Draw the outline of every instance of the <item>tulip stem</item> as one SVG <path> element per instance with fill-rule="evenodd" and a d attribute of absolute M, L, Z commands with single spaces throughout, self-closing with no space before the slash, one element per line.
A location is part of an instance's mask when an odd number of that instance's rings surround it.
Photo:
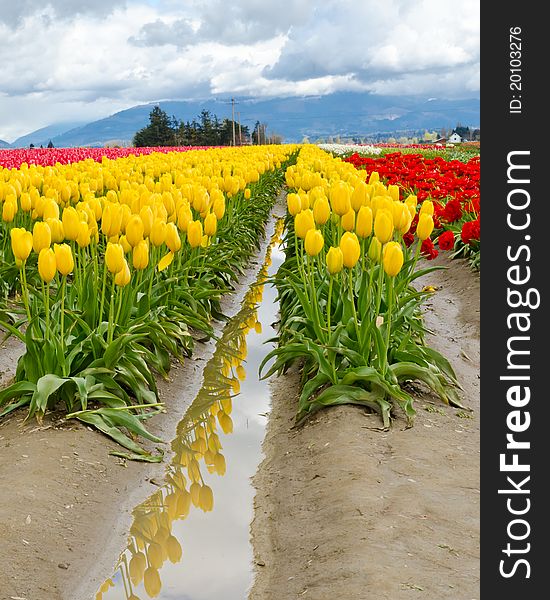
<path fill-rule="evenodd" d="M 63 352 L 65 349 L 64 327 L 65 305 L 66 283 L 66 276 L 62 276 L 61 293 L 61 303 L 60 326 L 60 336 Z"/>
<path fill-rule="evenodd" d="M 44 300 L 45 312 L 45 327 L 46 325 L 45 336 L 46 340 L 48 340 L 50 336 L 50 323 L 49 292 L 49 281 L 46 285 L 42 280 L 42 288 Z"/>
<path fill-rule="evenodd" d="M 355 297 L 353 281 L 353 270 L 351 267 L 348 271 L 348 281 L 350 293 L 352 309 L 355 325 L 356 334 L 358 343 L 360 343 L 360 335 L 358 319 L 356 310 L 355 301 Z"/>
<path fill-rule="evenodd" d="M 331 336 L 331 305 L 333 285 L 334 276 L 330 275 L 327 303 L 327 324 L 329 340 Z"/>
<path fill-rule="evenodd" d="M 113 331 L 114 307 L 114 288 L 115 286 L 113 282 L 111 291 L 111 295 L 109 309 L 108 328 L 107 337 L 107 341 L 109 345 L 112 342 L 113 338 Z"/>
<path fill-rule="evenodd" d="M 101 296 L 99 314 L 99 319 L 98 326 L 103 320 L 103 313 L 104 309 L 105 295 L 107 280 L 107 267 L 106 262 L 104 262 L 103 271 L 103 276 Z"/>
<path fill-rule="evenodd" d="M 22 296 L 27 315 L 28 323 L 32 320 L 31 312 L 30 311 L 29 298 L 25 267 L 26 262 L 23 263 L 20 269 L 22 289 Z"/>
<path fill-rule="evenodd" d="M 123 291 L 123 287 L 119 287 L 117 291 L 117 296 L 118 304 L 115 319 L 113 325 L 113 332 L 114 334 L 114 329 L 117 323 L 118 324 L 119 322 L 120 314 L 123 302 L 122 301 Z"/>
<path fill-rule="evenodd" d="M 391 334 L 391 325 L 393 302 L 393 277 L 389 276 L 387 278 L 387 302 L 388 304 L 386 314 L 386 354 L 384 368 L 384 373 L 385 373 L 389 364 L 389 354 Z"/>
<path fill-rule="evenodd" d="M 313 259 L 309 256 L 307 256 L 306 259 L 311 288 L 311 299 L 313 314 L 320 332 L 322 332 L 322 329 L 320 315 L 318 310 L 317 299 L 314 276 L 312 266 L 312 261 Z M 318 341 L 323 342 L 321 339 Z"/>

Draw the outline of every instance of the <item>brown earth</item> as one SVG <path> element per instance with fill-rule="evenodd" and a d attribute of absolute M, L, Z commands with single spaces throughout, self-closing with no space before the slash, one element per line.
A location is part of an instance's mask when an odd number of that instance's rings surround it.
<path fill-rule="evenodd" d="M 257 574 L 250 600 L 306 598 L 318 600 L 339 597 L 349 600 L 414 598 L 466 600 L 479 599 L 479 279 L 463 264 L 453 261 L 448 271 L 431 274 L 421 283 L 441 286 L 428 305 L 427 323 L 438 334 L 430 341 L 452 361 L 465 390 L 464 402 L 475 410 L 472 414 L 446 407 L 419 389 L 418 414 L 414 428 L 405 430 L 403 419 L 396 419 L 390 432 L 379 431 L 378 418 L 352 406 L 325 410 L 300 429 L 292 429 L 298 380 L 296 372 L 273 383 L 273 403 L 264 450 L 266 457 L 253 483 L 257 486 L 256 517 L 252 525 Z M 105 577 L 110 576 L 131 524 L 131 510 L 154 490 L 155 480 L 162 480 L 165 466 L 127 462 L 108 455 L 108 451 L 119 448 L 107 438 L 78 424 L 67 424 L 54 416 L 39 426 L 34 422 L 24 423 L 22 412 L 0 422 L 0 493 L 0 600 L 89 600 Z M 161 395 L 169 411 L 149 424 L 152 430 L 166 440 L 173 439 L 177 421 L 200 387 L 203 363 L 212 354 L 214 344 L 200 345 L 191 361 L 172 370 L 169 381 L 161 383 Z M 13 372 L 19 348 L 12 342 L 0 350 L 0 383 Z M 256 270 L 249 269 L 237 294 L 227 301 L 225 311 L 233 315 Z"/>
<path fill-rule="evenodd" d="M 464 388 L 463 401 L 473 413 L 447 407 L 419 387 L 415 425 L 407 430 L 404 419 L 397 417 L 390 431 L 381 431 L 379 417 L 354 406 L 334 407 L 315 414 L 302 428 L 293 427 L 300 379 L 297 369 L 272 383 L 272 410 L 263 447 L 265 458 L 253 481 L 256 488 L 255 517 L 251 529 L 255 552 L 256 576 L 249 600 L 334 600 L 392 600 L 427 599 L 479 600 L 479 278 L 466 264 L 440 257 L 436 263 L 450 266 L 447 271 L 437 271 L 424 277 L 421 284 L 439 287 L 426 306 L 426 323 L 436 333 L 427 340 L 451 361 Z"/>

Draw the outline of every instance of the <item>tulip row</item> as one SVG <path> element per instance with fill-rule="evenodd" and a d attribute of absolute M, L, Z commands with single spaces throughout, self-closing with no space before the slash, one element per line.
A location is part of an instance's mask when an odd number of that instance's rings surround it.
<path fill-rule="evenodd" d="M 149 455 L 126 432 L 160 442 L 142 426 L 148 410 L 160 411 L 154 374 L 167 375 L 172 357 L 181 359 L 192 352 L 195 338 L 211 335 L 211 319 L 219 314 L 219 301 L 251 254 L 265 224 L 282 180 L 281 164 L 291 158 L 294 147 L 264 147 L 131 156 L 115 160 L 91 161 L 53 167 L 26 166 L 18 170 L 0 170 L 0 275 L 4 287 L 5 309 L 0 308 L 0 326 L 25 342 L 25 351 L 18 363 L 15 382 L 0 393 L 0 417 L 24 405 L 41 420 L 46 411 L 63 401 L 68 415 L 104 431 L 142 460 L 159 460 Z"/>
<path fill-rule="evenodd" d="M 353 166 L 314 147 L 306 146 L 301 150 L 297 163 L 286 170 L 287 185 L 297 191 L 287 194 L 288 209 L 285 260 L 275 279 L 281 302 L 281 320 L 277 348 L 267 356 L 262 366 L 274 360 L 266 374 L 281 373 L 298 358 L 303 359 L 303 385 L 298 411 L 298 420 L 327 404 L 354 403 L 370 406 L 380 412 L 385 426 L 389 425 L 392 402 L 397 402 L 410 420 L 414 416 L 413 399 L 401 386 L 402 381 L 421 379 L 447 403 L 459 404 L 455 374 L 445 358 L 425 345 L 420 305 L 428 292 L 419 292 L 410 284 L 418 277 L 438 267 L 417 268 L 422 242 L 429 238 L 434 228 L 434 205 L 426 199 L 418 209 L 416 196 L 401 197 L 402 190 L 396 183 L 386 186 L 380 182 L 378 172 L 371 173 L 368 184 L 364 180 L 364 173 Z M 414 220 L 417 243 L 413 253 L 403 240 L 409 233 Z"/>
<path fill-rule="evenodd" d="M 121 147 L 99 148 L 44 148 L 22 149 L 0 149 L 0 167 L 11 169 L 18 169 L 25 165 L 55 166 L 57 164 L 68 164 L 90 159 L 101 163 L 104 158 L 114 160 L 131 155 L 148 155 L 152 153 L 160 153 L 183 152 L 189 150 L 208 149 L 208 147 L 187 146 L 185 147 Z"/>
<path fill-rule="evenodd" d="M 115 577 L 107 579 L 96 594 L 96 600 L 108 600 L 112 597 L 137 598 L 154 598 L 159 595 L 162 585 L 162 566 L 168 560 L 174 564 L 182 559 L 181 545 L 173 531 L 173 523 L 187 518 L 193 507 L 209 513 L 214 507 L 213 492 L 200 468 L 204 466 L 209 473 L 224 477 L 226 470 L 226 461 L 222 451 L 221 433 L 230 434 L 234 428 L 231 418 L 233 395 L 238 393 L 246 374 L 243 364 L 247 356 L 247 336 L 251 330 L 261 334 L 261 325 L 257 317 L 257 310 L 261 301 L 272 249 L 279 242 L 284 223 L 280 221 L 268 247 L 265 260 L 256 280 L 245 295 L 240 310 L 225 326 L 212 357 L 205 366 L 202 387 L 177 428 L 177 435 L 172 443 L 173 457 L 168 471 L 167 482 L 135 510 L 128 546 L 122 554 L 115 570 Z"/>
<path fill-rule="evenodd" d="M 467 257 L 474 268 L 479 268 L 480 260 L 480 162 L 479 154 L 472 156 L 470 152 L 465 160 L 447 160 L 447 156 L 436 156 L 429 158 L 420 154 L 407 154 L 400 152 L 394 152 L 379 158 L 364 157 L 354 154 L 344 159 L 358 168 L 365 168 L 369 178 L 371 172 L 377 172 L 383 180 L 390 185 L 398 182 L 407 191 L 416 195 L 420 202 L 430 198 L 434 204 L 434 217 L 435 229 L 432 238 L 438 242 L 439 250 L 453 250 L 452 257 Z M 435 258 L 438 252 L 430 238 L 424 245 L 422 252 L 428 259 Z M 412 243 L 412 236 L 408 236 L 405 240 L 408 244 Z M 411 233 L 413 234 L 416 223 L 413 223 Z"/>

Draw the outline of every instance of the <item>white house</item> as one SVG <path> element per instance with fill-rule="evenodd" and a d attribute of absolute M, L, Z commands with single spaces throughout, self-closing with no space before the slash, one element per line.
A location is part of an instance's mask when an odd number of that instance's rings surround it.
<path fill-rule="evenodd" d="M 462 142 L 462 139 L 460 135 L 459 135 L 455 132 L 453 132 L 449 137 L 447 140 L 447 143 L 453 143 L 453 144 Z"/>

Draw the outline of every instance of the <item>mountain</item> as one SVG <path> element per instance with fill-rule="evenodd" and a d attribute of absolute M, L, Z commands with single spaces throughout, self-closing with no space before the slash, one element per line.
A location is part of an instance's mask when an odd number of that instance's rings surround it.
<path fill-rule="evenodd" d="M 38 147 L 42 144 L 45 148 L 49 141 L 53 138 L 60 135 L 73 128 L 83 125 L 84 124 L 81 120 L 80 122 L 65 122 L 47 126 L 20 137 L 15 140 L 12 144 L 12 147 L 19 148 L 27 148 L 31 143 Z"/>
<path fill-rule="evenodd" d="M 365 93 L 338 92 L 330 95 L 264 99 L 238 98 L 235 103 L 235 117 L 252 130 L 257 120 L 266 124 L 268 135 L 275 133 L 281 135 L 285 142 L 299 142 L 306 136 L 313 140 L 330 136 L 353 137 L 375 136 L 381 134 L 393 135 L 397 133 L 412 132 L 422 133 L 426 130 L 451 129 L 458 123 L 467 126 L 479 126 L 480 119 L 479 98 L 452 100 L 411 96 L 381 96 Z M 231 117 L 231 103 L 224 99 L 211 99 L 203 101 L 162 101 L 157 103 L 136 106 L 116 113 L 106 118 L 81 126 L 65 129 L 63 133 L 50 137 L 55 147 L 88 146 L 101 146 L 107 143 L 130 144 L 135 132 L 148 124 L 149 113 L 155 105 L 159 105 L 168 115 L 184 121 L 193 121 L 204 108 L 222 119 Z M 16 141 L 29 140 L 28 135 Z"/>
<path fill-rule="evenodd" d="M 0 139 L 0 148 L 8 148 L 13 147 L 9 143 L 5 141 Z"/>

